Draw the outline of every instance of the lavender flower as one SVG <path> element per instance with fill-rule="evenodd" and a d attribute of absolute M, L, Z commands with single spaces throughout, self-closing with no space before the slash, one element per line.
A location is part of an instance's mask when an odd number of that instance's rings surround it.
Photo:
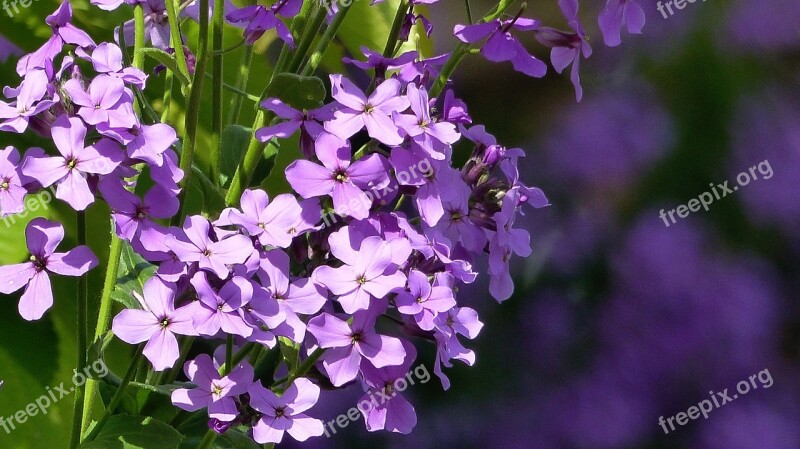
<path fill-rule="evenodd" d="M 56 253 L 55 249 L 64 238 L 64 229 L 60 224 L 40 218 L 31 221 L 26 228 L 26 237 L 28 248 L 31 254 L 30 261 L 21 264 L 0 266 L 0 293 L 9 294 L 26 287 L 19 304 L 19 313 L 25 320 L 32 321 L 40 319 L 53 305 L 53 296 L 48 272 L 65 276 L 80 277 L 98 265 L 98 260 L 87 246 L 79 246 L 65 253 Z"/>

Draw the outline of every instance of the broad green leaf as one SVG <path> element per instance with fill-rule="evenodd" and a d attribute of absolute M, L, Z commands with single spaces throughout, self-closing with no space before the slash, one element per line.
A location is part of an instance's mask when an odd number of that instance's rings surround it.
<path fill-rule="evenodd" d="M 252 129 L 239 125 L 230 125 L 224 129 L 221 139 L 221 157 L 220 166 L 221 184 L 226 185 L 233 176 L 249 144 L 252 134 Z"/>
<path fill-rule="evenodd" d="M 121 257 L 117 281 L 114 291 L 112 293 L 112 299 L 123 304 L 127 308 L 140 308 L 137 301 L 133 296 L 133 292 L 142 292 L 145 283 L 156 271 L 157 267 L 148 262 L 135 252 L 127 242 L 124 242 Z"/>
<path fill-rule="evenodd" d="M 326 90 L 322 80 L 316 77 L 306 77 L 289 73 L 281 73 L 276 76 L 267 88 L 265 93 L 267 97 L 276 98 L 293 107 L 300 110 L 307 109 L 313 109 L 319 107 L 326 98 Z"/>
<path fill-rule="evenodd" d="M 171 55 L 163 50 L 155 48 L 142 48 L 136 51 L 155 60 L 166 67 L 169 70 L 173 72 L 178 80 L 184 85 L 188 85 L 190 82 L 188 75 L 179 70 L 175 57 Z"/>
<path fill-rule="evenodd" d="M 202 208 L 195 213 L 205 212 L 209 214 L 214 215 L 222 210 L 226 205 L 223 196 L 218 188 L 212 184 L 208 177 L 197 167 L 193 166 L 191 176 L 188 183 L 190 189 L 189 196 L 194 196 L 199 192 L 202 199 Z M 194 209 L 187 209 L 187 211 L 194 212 Z"/>
<path fill-rule="evenodd" d="M 122 415 L 118 415 L 110 418 L 95 440 L 81 445 L 79 449 L 177 449 L 184 437 L 170 426 L 164 423 L 148 417 L 138 417 Z"/>

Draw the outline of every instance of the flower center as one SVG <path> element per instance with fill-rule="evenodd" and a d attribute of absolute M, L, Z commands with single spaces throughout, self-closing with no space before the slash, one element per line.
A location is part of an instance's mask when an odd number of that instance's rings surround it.
<path fill-rule="evenodd" d="M 362 339 L 362 335 L 360 332 L 356 332 L 358 333 L 354 333 L 351 337 L 351 340 L 353 344 L 360 342 Z"/>
<path fill-rule="evenodd" d="M 29 260 L 32 262 L 36 271 L 39 272 L 43 271 L 46 267 L 46 261 L 40 259 L 33 255 L 31 255 Z"/>
<path fill-rule="evenodd" d="M 285 408 L 283 407 L 279 407 L 275 409 L 275 416 L 279 418 L 284 416 L 285 414 Z"/>
<path fill-rule="evenodd" d="M 160 325 L 162 329 L 166 329 L 170 326 L 171 322 L 169 318 L 165 317 L 163 317 L 160 321 Z"/>
<path fill-rule="evenodd" d="M 6 178 L 2 180 L 2 181 L 0 184 L 0 191 L 3 191 L 8 190 L 8 189 L 10 185 L 10 179 Z"/>
<path fill-rule="evenodd" d="M 348 181 L 348 177 L 346 173 L 347 172 L 339 171 L 334 173 L 335 179 L 338 182 L 343 183 Z"/>
<path fill-rule="evenodd" d="M 221 396 L 223 391 L 222 387 L 216 384 L 212 384 L 212 386 L 211 391 L 214 396 L 219 397 Z"/>
<path fill-rule="evenodd" d="M 78 162 L 77 159 L 73 158 L 71 158 L 67 163 L 67 168 L 70 170 L 74 169 L 76 166 Z"/>
<path fill-rule="evenodd" d="M 356 279 L 356 282 L 360 285 L 365 285 L 367 282 L 365 275 L 362 275 Z"/>
<path fill-rule="evenodd" d="M 364 113 L 368 115 L 372 113 L 375 109 L 375 107 L 369 103 L 364 106 Z"/>

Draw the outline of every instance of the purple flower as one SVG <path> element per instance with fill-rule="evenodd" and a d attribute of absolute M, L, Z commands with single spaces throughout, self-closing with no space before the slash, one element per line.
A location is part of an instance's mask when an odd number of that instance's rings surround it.
<path fill-rule="evenodd" d="M 69 118 L 64 114 L 54 122 L 52 129 L 52 138 L 61 156 L 51 157 L 27 157 L 22 168 L 23 174 L 37 180 L 44 188 L 57 183 L 56 197 L 68 203 L 76 210 L 84 210 L 95 200 L 86 178 L 90 174 L 106 175 L 112 173 L 122 161 L 123 157 L 118 145 L 109 139 L 103 139 L 92 145 L 86 147 L 84 141 L 87 130 L 82 121 L 78 117 Z"/>
<path fill-rule="evenodd" d="M 429 96 L 425 88 L 419 88 L 413 84 L 409 84 L 407 88 L 407 97 L 414 115 L 399 114 L 395 113 L 393 117 L 395 122 L 413 141 L 433 158 L 439 160 L 444 160 L 451 146 L 461 138 L 454 124 L 444 121 L 434 121 L 431 116 Z"/>
<path fill-rule="evenodd" d="M 18 56 L 23 54 L 23 50 L 10 41 L 4 36 L 0 35 L 0 63 L 4 62 L 13 56 Z"/>
<path fill-rule="evenodd" d="M 254 135 L 262 142 L 267 142 L 274 138 L 290 138 L 299 128 L 301 150 L 305 156 L 309 158 L 313 156 L 314 141 L 325 131 L 319 121 L 333 120 L 333 104 L 310 111 L 299 111 L 275 98 L 269 98 L 262 102 L 262 107 L 273 112 L 279 117 L 288 120 L 277 125 L 261 128 Z"/>
<path fill-rule="evenodd" d="M 73 103 L 80 107 L 77 113 L 87 124 L 92 125 L 106 124 L 111 128 L 131 128 L 137 123 L 132 110 L 132 95 L 127 91 L 122 80 L 108 75 L 98 75 L 90 84 L 87 92 L 83 90 L 79 81 L 72 79 L 65 83 L 64 88 L 70 96 Z"/>
<path fill-rule="evenodd" d="M 391 118 L 394 113 L 402 112 L 408 108 L 410 104 L 406 97 L 400 95 L 401 83 L 395 79 L 389 79 L 380 84 L 369 98 L 351 82 L 338 73 L 330 76 L 332 87 L 332 96 L 343 106 L 335 114 L 334 120 L 325 123 L 325 130 L 342 139 L 348 139 L 366 126 L 369 135 L 387 145 L 400 145 L 404 140 Z"/>
<path fill-rule="evenodd" d="M 368 217 L 372 201 L 365 191 L 385 188 L 389 183 L 389 163 L 383 156 L 376 154 L 365 157 L 351 164 L 349 144 L 330 134 L 324 133 L 318 140 L 316 153 L 323 166 L 304 160 L 296 160 L 285 171 L 288 182 L 297 193 L 306 198 L 328 195 L 332 196 L 335 211 L 340 215 L 363 219 Z"/>
<path fill-rule="evenodd" d="M 416 351 L 412 343 L 404 342 L 406 356 L 402 364 L 383 368 L 376 368 L 367 363 L 362 363 L 361 370 L 365 384 L 373 390 L 381 391 L 378 395 L 382 399 L 371 401 L 369 393 L 359 400 L 359 404 L 366 402 L 370 406 L 363 413 L 368 431 L 372 432 L 382 430 L 406 434 L 410 433 L 416 425 L 417 421 L 416 413 L 413 406 L 397 391 L 398 381 L 402 380 L 403 384 L 407 385 L 406 375 L 411 371 L 413 362 L 416 358 Z"/>
<path fill-rule="evenodd" d="M 153 167 L 162 167 L 165 162 L 165 154 L 177 140 L 176 132 L 171 126 L 164 124 L 143 125 L 135 124 L 129 128 L 113 128 L 105 123 L 100 123 L 97 130 L 102 134 L 113 138 L 124 145 L 130 158 L 146 162 Z"/>
<path fill-rule="evenodd" d="M 304 413 L 316 404 L 319 397 L 320 389 L 306 378 L 297 378 L 280 397 L 271 391 L 265 388 L 259 383 L 253 383 L 248 390 L 250 397 L 250 404 L 254 409 L 263 414 L 253 428 L 253 435 L 256 442 L 262 444 L 281 442 L 286 431 L 291 437 L 302 442 L 313 436 L 320 436 L 325 432 L 322 421 L 308 416 Z"/>
<path fill-rule="evenodd" d="M 408 290 L 399 293 L 395 299 L 398 311 L 403 314 L 413 316 L 421 329 L 429 331 L 434 328 L 434 318 L 440 313 L 446 312 L 457 305 L 452 292 L 448 286 L 439 284 L 432 286 L 428 280 L 428 276 L 418 270 L 410 270 L 408 277 Z"/>
<path fill-rule="evenodd" d="M 137 292 L 132 293 L 143 309 L 126 309 L 119 313 L 113 320 L 112 327 L 113 333 L 128 344 L 137 344 L 147 341 L 143 353 L 152 364 L 155 371 L 162 371 L 173 367 L 180 355 L 176 334 L 181 335 L 197 335 L 192 322 L 192 312 L 188 306 L 175 308 L 176 288 L 165 283 L 156 277 L 146 281 L 141 297 Z"/>
<path fill-rule="evenodd" d="M 476 338 L 483 326 L 483 322 L 479 321 L 477 312 L 473 309 L 466 307 L 455 307 L 447 312 L 439 315 L 435 319 L 436 327 L 437 355 L 434 371 L 440 379 L 446 391 L 450 386 L 449 380 L 442 370 L 442 366 L 451 367 L 450 359 L 455 359 L 472 366 L 475 361 L 474 351 L 466 349 L 458 339 L 458 335 L 462 335 L 470 339 Z"/>
<path fill-rule="evenodd" d="M 371 296 L 380 299 L 386 297 L 392 290 L 405 287 L 406 279 L 404 274 L 397 270 L 397 266 L 392 259 L 392 246 L 380 237 L 374 236 L 362 240 L 358 249 L 353 248 L 348 242 L 343 244 L 335 239 L 330 239 L 331 253 L 345 264 L 337 269 L 327 265 L 319 266 L 313 273 L 313 279 L 325 286 L 334 294 L 339 296 L 338 300 L 345 312 L 350 313 L 369 308 Z"/>
<path fill-rule="evenodd" d="M 135 86 L 143 90 L 147 76 L 141 70 L 131 67 L 123 67 L 122 60 L 122 51 L 118 46 L 112 43 L 103 42 L 92 51 L 90 59 L 96 72 L 120 79 L 124 82 Z M 83 50 L 79 49 L 75 53 L 80 54 Z"/>
<path fill-rule="evenodd" d="M 55 101 L 43 99 L 47 92 L 47 87 L 49 83 L 49 79 L 44 70 L 31 70 L 27 74 L 16 93 L 16 100 L 12 106 L 0 101 L 0 119 L 5 119 L 0 125 L 0 131 L 23 133 L 28 127 L 30 119 L 42 113 L 54 105 Z"/>
<path fill-rule="evenodd" d="M 62 51 L 64 44 L 74 45 L 78 47 L 94 48 L 95 44 L 88 34 L 71 24 L 72 11 L 70 2 L 64 1 L 55 12 L 46 17 L 45 21 L 51 28 L 52 36 L 44 45 L 34 52 L 23 57 L 19 60 L 16 69 L 18 74 L 23 75 L 34 69 L 46 69 L 52 63 L 54 58 Z"/>
<path fill-rule="evenodd" d="M 513 252 L 521 257 L 527 257 L 531 254 L 530 235 L 528 231 L 523 229 L 513 229 L 514 221 L 521 202 L 519 188 L 514 188 L 506 192 L 503 199 L 501 211 L 494 214 L 493 218 L 496 223 L 497 230 L 490 242 L 489 248 L 490 252 L 489 262 L 490 285 L 489 290 L 493 297 L 499 301 L 504 301 L 510 297 L 514 289 L 513 281 L 510 274 L 509 262 Z"/>
<path fill-rule="evenodd" d="M 606 5 L 598 19 L 598 23 L 601 29 L 606 46 L 615 47 L 621 44 L 621 38 L 620 34 L 624 24 L 627 28 L 627 31 L 632 34 L 641 34 L 641 32 L 646 20 L 643 8 L 634 0 L 607 0 Z"/>
<path fill-rule="evenodd" d="M 257 237 L 262 245 L 286 248 L 292 243 L 293 236 L 289 232 L 303 211 L 295 197 L 289 194 L 278 195 L 271 203 L 267 193 L 262 190 L 246 190 L 243 194 L 241 200 L 242 211 L 231 209 L 227 210 L 228 219 L 222 223 L 228 222 L 241 226 L 252 237 Z M 224 217 L 227 212 L 223 212 Z"/>
<path fill-rule="evenodd" d="M 299 13 L 303 3 L 302 0 L 279 0 L 271 6 L 256 5 L 248 6 L 232 11 L 226 15 L 227 20 L 233 23 L 241 23 L 246 22 L 247 24 L 244 34 L 246 44 L 252 45 L 267 31 L 274 28 L 281 39 L 292 48 L 294 48 L 294 40 L 290 31 L 283 21 L 277 17 L 279 15 L 285 18 L 291 18 L 295 16 Z"/>
<path fill-rule="evenodd" d="M 54 253 L 55 249 L 64 237 L 64 229 L 60 224 L 37 217 L 27 225 L 26 232 L 27 245 L 31 255 L 30 261 L 21 264 L 0 266 L 0 293 L 10 294 L 26 287 L 19 304 L 19 313 L 25 320 L 32 321 L 40 319 L 53 304 L 53 297 L 48 271 L 65 276 L 79 277 L 98 265 L 98 261 L 87 246 L 79 246 L 65 253 Z"/>
<path fill-rule="evenodd" d="M 171 49 L 170 30 L 166 8 L 166 3 L 162 0 L 126 0 L 143 6 L 145 18 L 145 43 L 152 43 L 152 46 L 164 50 Z M 132 46 L 135 41 L 135 25 L 134 20 L 128 20 L 123 26 L 125 41 L 128 46 Z"/>
<path fill-rule="evenodd" d="M 317 340 L 320 347 L 327 349 L 322 358 L 325 371 L 333 384 L 338 387 L 343 385 L 355 379 L 360 369 L 362 358 L 369 360 L 376 368 L 399 365 L 403 363 L 406 353 L 401 340 L 393 337 L 377 334 L 374 328 L 377 315 L 381 308 L 374 308 L 371 310 L 356 312 L 353 316 L 351 324 L 332 315 L 324 313 L 312 319 L 308 325 L 308 330 Z"/>
<path fill-rule="evenodd" d="M 253 298 L 253 285 L 244 278 L 240 277 L 235 277 L 229 281 L 217 292 L 213 288 L 208 281 L 206 272 L 199 272 L 190 280 L 198 295 L 199 301 L 192 303 L 188 306 L 192 313 L 194 326 L 200 335 L 215 336 L 221 331 L 230 334 L 246 337 L 250 336 L 254 330 L 244 321 L 242 309 Z"/>
<path fill-rule="evenodd" d="M 192 216 L 186 218 L 182 232 L 177 235 L 169 235 L 164 243 L 183 262 L 199 262 L 200 269 L 211 271 L 222 279 L 228 278 L 229 273 L 228 265 L 240 264 L 245 262 L 254 252 L 253 245 L 247 237 L 237 234 L 218 241 L 212 240 L 210 236 L 211 226 L 207 219 L 199 216 Z"/>
<path fill-rule="evenodd" d="M 157 185 L 150 189 L 142 199 L 127 190 L 115 179 L 106 179 L 100 183 L 100 191 L 112 210 L 112 216 L 115 222 L 117 235 L 130 242 L 135 241 L 149 251 L 157 251 L 163 248 L 163 239 L 167 229 L 152 220 L 153 218 L 162 219 L 170 218 L 177 213 L 180 205 L 176 196 Z"/>
<path fill-rule="evenodd" d="M 481 50 L 481 54 L 489 60 L 495 62 L 511 61 L 515 70 L 532 77 L 542 77 L 546 74 L 547 68 L 546 64 L 528 53 L 522 43 L 512 36 L 510 32 L 511 28 L 523 31 L 537 31 L 540 27 L 540 21 L 532 19 L 520 17 L 504 21 L 499 19 L 489 22 L 466 26 L 458 24 L 454 29 L 454 35 L 463 42 L 472 44 L 488 37 Z"/>
<path fill-rule="evenodd" d="M 327 301 L 326 292 L 322 287 L 308 278 L 304 278 L 291 281 L 289 277 L 290 267 L 290 260 L 287 254 L 279 250 L 272 250 L 263 255 L 261 261 L 261 268 L 258 274 L 261 284 L 267 291 L 272 299 L 277 302 L 283 322 L 276 326 L 276 332 L 283 334 L 301 344 L 306 328 L 305 324 L 296 314 L 313 315 L 319 312 Z"/>
<path fill-rule="evenodd" d="M 450 178 L 447 183 L 440 184 L 439 190 L 447 192 L 447 196 L 442 199 L 444 214 L 437 224 L 432 228 L 440 232 L 451 241 L 460 243 L 466 249 L 473 252 L 479 252 L 483 250 L 487 240 L 485 233 L 473 220 L 470 216 L 469 200 L 470 196 L 470 189 L 458 176 Z"/>
<path fill-rule="evenodd" d="M 410 51 L 394 58 L 390 58 L 384 57 L 382 53 L 373 51 L 366 46 L 362 46 L 360 51 L 367 57 L 366 61 L 355 60 L 347 57 L 343 58 L 343 62 L 351 64 L 364 70 L 374 69 L 376 79 L 381 80 L 385 79 L 387 71 L 401 69 L 415 61 L 418 56 L 417 51 Z"/>
<path fill-rule="evenodd" d="M 9 146 L 0 151 L 0 216 L 5 216 L 22 212 L 24 208 L 24 202 L 25 196 L 28 192 L 23 186 L 19 171 L 20 161 L 20 155 L 16 148 Z"/>
<path fill-rule="evenodd" d="M 193 412 L 206 407 L 210 418 L 226 422 L 233 422 L 239 414 L 235 398 L 248 392 L 248 388 L 253 384 L 254 371 L 251 365 L 244 363 L 237 366 L 226 376 L 220 376 L 210 356 L 206 354 L 200 354 L 197 358 L 184 364 L 184 374 L 198 387 L 193 389 L 178 389 L 172 392 L 171 397 L 172 403 L 180 409 Z"/>
<path fill-rule="evenodd" d="M 579 62 L 582 54 L 585 59 L 592 55 L 592 49 L 588 43 L 585 33 L 578 19 L 578 0 L 559 0 L 559 5 L 570 26 L 576 32 L 568 33 L 544 26 L 537 31 L 536 38 L 543 44 L 551 48 L 551 62 L 556 71 L 560 73 L 572 63 L 571 76 L 571 81 L 575 88 L 577 101 L 581 101 L 583 92 L 580 82 L 579 71 Z"/>

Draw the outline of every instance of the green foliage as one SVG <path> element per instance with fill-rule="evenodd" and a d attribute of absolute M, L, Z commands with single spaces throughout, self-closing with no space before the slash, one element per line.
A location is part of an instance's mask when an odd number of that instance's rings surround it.
<path fill-rule="evenodd" d="M 222 147 L 220 166 L 221 179 L 220 181 L 222 185 L 226 185 L 233 176 L 243 156 L 247 149 L 253 131 L 249 128 L 239 125 L 230 125 L 224 129 L 221 138 L 221 149 Z"/>
<path fill-rule="evenodd" d="M 168 69 L 173 72 L 182 85 L 188 85 L 190 82 L 188 75 L 179 70 L 176 58 L 163 50 L 155 48 L 145 48 L 137 50 L 138 52 L 155 60 L 166 67 Z"/>
<path fill-rule="evenodd" d="M 124 241 L 116 286 L 111 298 L 122 304 L 127 308 L 137 309 L 141 307 L 133 296 L 134 292 L 142 293 L 145 282 L 155 273 L 157 267 L 149 263 L 136 253 L 127 242 Z"/>
<path fill-rule="evenodd" d="M 306 77 L 289 73 L 281 73 L 276 76 L 266 90 L 266 97 L 278 98 L 285 103 L 299 110 L 313 109 L 321 106 L 327 95 L 325 87 L 321 79 L 314 77 Z"/>
<path fill-rule="evenodd" d="M 81 445 L 80 449 L 177 449 L 184 437 L 170 426 L 151 418 L 118 415 L 111 418 L 100 432 L 95 440 Z"/>

